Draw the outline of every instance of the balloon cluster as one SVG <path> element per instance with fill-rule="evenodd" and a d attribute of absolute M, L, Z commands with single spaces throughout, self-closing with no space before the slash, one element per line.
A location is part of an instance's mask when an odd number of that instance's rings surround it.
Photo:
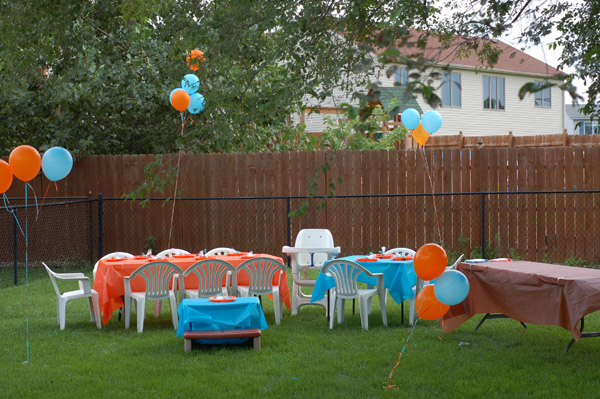
<path fill-rule="evenodd" d="M 37 176 L 41 168 L 45 176 L 51 181 L 56 181 L 62 179 L 68 175 L 72 168 L 73 164 L 73 160 L 71 154 L 65 149 L 61 147 L 53 147 L 47 150 L 42 157 L 34 147 L 27 145 L 22 145 L 13 149 L 10 154 L 8 163 L 0 159 L 0 194 L 4 194 L 10 187 L 13 180 L 13 176 L 24 182 L 28 182 Z"/>
<path fill-rule="evenodd" d="M 205 100 L 203 95 L 197 92 L 200 86 L 199 78 L 195 75 L 192 73 L 185 75 L 181 82 L 181 87 L 173 90 L 170 95 L 170 102 L 175 109 L 181 112 L 187 111 L 193 114 L 197 114 L 203 110 L 205 105 Z M 187 57 L 188 66 L 195 71 L 199 69 L 199 62 L 204 62 L 204 58 L 203 53 L 199 50 L 192 50 L 191 54 Z"/>
<path fill-rule="evenodd" d="M 436 110 L 431 110 L 424 113 L 422 117 L 420 116 L 419 112 L 412 108 L 408 108 L 401 115 L 402 123 L 410 130 L 412 130 L 412 137 L 421 145 L 425 145 L 430 135 L 433 134 L 439 130 L 442 124 L 442 116 Z"/>
<path fill-rule="evenodd" d="M 464 300 L 467 296 L 469 291 L 469 282 L 465 275 L 459 271 L 455 270 L 446 270 L 446 266 L 448 261 L 445 250 L 437 244 L 430 243 L 424 245 L 417 250 L 413 259 L 415 273 L 422 280 L 428 281 L 437 279 L 434 284 L 427 285 L 417 294 L 415 307 L 419 317 L 426 320 L 434 320 L 440 318 L 448 311 L 450 306 L 458 304 Z"/>

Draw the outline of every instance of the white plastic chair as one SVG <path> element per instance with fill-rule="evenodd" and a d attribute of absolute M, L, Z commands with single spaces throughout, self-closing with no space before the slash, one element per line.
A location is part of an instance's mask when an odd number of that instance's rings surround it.
<path fill-rule="evenodd" d="M 220 247 L 212 249 L 206 253 L 206 256 L 219 255 L 226 255 L 232 253 L 237 253 L 238 251 L 232 248 Z"/>
<path fill-rule="evenodd" d="M 129 328 L 130 320 L 131 304 L 132 300 L 136 300 L 137 324 L 137 332 L 142 333 L 145 314 L 145 300 L 161 301 L 169 298 L 174 328 L 178 328 L 177 301 L 174 290 L 174 285 L 176 280 L 175 274 L 179 283 L 179 291 L 181 295 L 184 291 L 183 272 L 177 265 L 166 261 L 152 261 L 138 268 L 129 276 L 124 278 L 124 282 L 125 294 L 124 298 L 125 318 L 125 329 Z M 139 276 L 145 280 L 145 291 L 131 291 L 131 280 Z M 169 283 L 172 279 L 172 286 L 169 290 Z"/>
<path fill-rule="evenodd" d="M 129 258 L 133 258 L 134 256 L 135 255 L 125 252 L 114 252 L 103 256 L 100 260 L 107 259 L 116 259 Z M 94 266 L 93 271 L 93 277 L 95 281 L 95 278 L 96 272 L 98 267 L 99 261 L 97 261 Z"/>
<path fill-rule="evenodd" d="M 222 294 L 223 295 L 228 295 L 227 290 L 229 286 L 229 277 L 235 272 L 235 268 L 231 264 L 226 261 L 217 259 L 208 259 L 197 262 L 184 271 L 183 276 L 184 278 L 194 273 L 198 278 L 199 284 L 198 289 L 185 289 L 185 293 L 188 298 L 199 298 Z M 223 277 L 226 277 L 226 284 L 224 288 L 222 285 Z"/>
<path fill-rule="evenodd" d="M 159 259 L 176 256 L 186 255 L 190 255 L 191 253 L 185 250 L 181 249 L 178 249 L 172 248 L 170 249 L 164 250 L 160 252 L 156 255 L 156 258 Z"/>
<path fill-rule="evenodd" d="M 331 313 L 330 322 L 330 328 L 333 328 L 335 311 L 337 307 L 338 319 L 338 324 L 342 323 L 344 314 L 344 307 L 345 299 L 351 299 L 358 298 L 361 321 L 361 325 L 363 329 L 368 330 L 368 316 L 370 312 L 372 297 L 378 293 L 380 303 L 380 307 L 384 326 L 387 326 L 387 320 L 385 299 L 384 276 L 382 273 L 372 273 L 359 264 L 348 260 L 341 259 L 337 259 L 329 262 L 322 268 L 321 272 L 334 278 L 336 285 L 331 291 L 329 296 Z M 377 278 L 377 287 L 368 289 L 359 289 L 357 283 L 357 279 L 360 273 Z"/>
<path fill-rule="evenodd" d="M 392 255 L 400 257 L 414 256 L 416 252 L 416 251 L 413 250 L 408 248 L 398 247 L 400 248 L 396 248 L 388 250 L 384 252 L 384 255 Z"/>
<path fill-rule="evenodd" d="M 284 246 L 281 251 L 290 256 L 292 269 L 293 285 L 291 294 L 292 302 L 291 315 L 296 315 L 299 307 L 310 304 L 311 295 L 307 294 L 302 291 L 302 287 L 314 287 L 316 280 L 307 279 L 307 274 L 308 270 L 320 270 L 325 262 L 334 258 L 341 252 L 340 247 L 334 247 L 334 242 L 331 232 L 327 229 L 303 229 L 297 235 L 294 247 Z M 326 308 L 326 303 L 327 299 L 323 299 L 312 304 L 320 305 Z"/>
<path fill-rule="evenodd" d="M 279 273 L 279 283 L 281 283 L 286 266 L 279 261 L 275 259 L 267 257 L 257 257 L 245 261 L 235 268 L 236 272 L 233 275 L 233 292 L 235 296 L 238 292 L 243 298 L 252 295 L 265 295 L 272 294 L 276 324 L 279 326 L 282 314 L 282 304 L 280 298 L 280 287 L 273 285 L 273 278 Z M 248 286 L 238 286 L 237 281 L 237 276 L 243 269 L 248 272 L 250 280 Z"/>
<path fill-rule="evenodd" d="M 43 262 L 42 262 L 49 276 L 57 296 L 57 323 L 60 327 L 60 330 L 64 330 L 65 326 L 66 312 L 66 305 L 69 300 L 83 298 L 88 298 L 90 309 L 91 321 L 96 323 L 97 328 L 101 329 L 101 322 L 99 309 L 99 296 L 97 292 L 91 288 L 89 277 L 87 277 L 82 273 L 55 273 Z M 61 293 L 56 280 L 77 281 L 80 289 Z"/>

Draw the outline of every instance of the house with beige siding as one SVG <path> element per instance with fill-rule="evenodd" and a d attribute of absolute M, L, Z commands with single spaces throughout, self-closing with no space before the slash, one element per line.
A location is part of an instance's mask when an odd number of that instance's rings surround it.
<path fill-rule="evenodd" d="M 493 68 L 480 64 L 477 57 L 473 54 L 469 57 L 458 57 L 456 48 L 464 38 L 455 37 L 449 46 L 442 46 L 434 39 L 429 40 L 423 55 L 433 60 L 432 68 L 440 69 L 441 78 L 431 83 L 443 104 L 435 109 L 442 115 L 443 125 L 436 135 L 460 134 L 477 136 L 488 135 L 504 135 L 510 132 L 515 135 L 561 134 L 565 126 L 564 105 L 564 92 L 557 86 L 547 87 L 533 94 L 528 94 L 521 100 L 518 94 L 522 86 L 532 82 L 544 85 L 548 83 L 559 84 L 561 72 L 555 68 L 501 41 L 495 40 L 489 41 L 491 45 L 500 48 L 502 52 Z M 321 113 L 306 113 L 294 116 L 297 122 L 304 121 L 307 132 L 320 132 L 324 129 L 323 121 L 325 117 L 337 114 L 342 103 L 359 104 L 349 93 L 337 89 L 333 96 L 321 102 L 306 97 L 305 105 L 318 109 Z M 395 74 L 389 77 L 381 66 L 370 79 L 381 87 L 396 87 L 405 85 L 411 71 L 400 65 Z M 416 98 L 422 112 L 432 109 L 421 96 Z"/>

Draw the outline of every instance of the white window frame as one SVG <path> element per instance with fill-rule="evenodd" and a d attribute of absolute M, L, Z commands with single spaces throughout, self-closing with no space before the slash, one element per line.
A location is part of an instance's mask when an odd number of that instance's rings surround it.
<path fill-rule="evenodd" d="M 547 87 L 543 89 L 535 92 L 534 99 L 534 106 L 540 108 L 552 108 L 551 93 L 551 87 Z M 535 84 L 539 86 L 546 83 L 541 81 L 536 81 Z"/>
<path fill-rule="evenodd" d="M 489 75 L 483 75 L 483 109 L 487 110 L 496 111 L 504 111 L 506 107 L 505 77 Z M 488 95 L 489 104 L 490 105 L 486 106 L 486 88 L 489 94 Z M 492 82 L 495 82 L 495 86 L 493 86 Z M 493 95 L 492 91 L 496 91 Z M 493 100 L 496 103 L 492 104 Z M 502 98 L 500 102 L 500 97 Z"/>
<path fill-rule="evenodd" d="M 442 74 L 442 83 L 441 92 L 442 107 L 449 107 L 462 108 L 462 78 L 460 72 L 449 71 L 449 72 L 444 71 Z M 446 89 L 448 92 L 448 97 L 449 101 L 445 101 L 445 96 L 444 96 Z M 455 99 L 456 91 L 458 89 L 458 100 Z M 458 81 L 455 80 L 456 76 Z"/>

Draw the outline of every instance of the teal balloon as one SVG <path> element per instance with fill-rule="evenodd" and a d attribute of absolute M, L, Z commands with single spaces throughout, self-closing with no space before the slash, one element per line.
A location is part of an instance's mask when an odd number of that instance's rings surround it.
<path fill-rule="evenodd" d="M 423 127 L 428 133 L 432 134 L 438 131 L 442 125 L 442 116 L 436 110 L 431 110 L 424 113 L 421 122 Z"/>
<path fill-rule="evenodd" d="M 192 74 L 186 74 L 181 82 L 181 87 L 190 95 L 194 93 L 198 90 L 200 85 L 199 80 L 199 79 L 196 75 Z"/>
<path fill-rule="evenodd" d="M 195 93 L 190 96 L 190 103 L 187 109 L 191 114 L 197 114 L 203 110 L 205 105 L 205 100 L 202 94 L 196 93 Z"/>
<path fill-rule="evenodd" d="M 435 281 L 434 288 L 434 292 L 437 299 L 442 303 L 450 306 L 458 304 L 465 300 L 469 292 L 470 285 L 468 280 L 464 274 L 456 270 L 447 270 Z"/>
<path fill-rule="evenodd" d="M 414 129 L 419 125 L 420 121 L 420 116 L 419 112 L 414 109 L 410 108 L 403 111 L 401 115 L 401 119 L 403 124 L 405 125 L 407 129 Z"/>
<path fill-rule="evenodd" d="M 42 169 L 45 176 L 51 181 L 61 180 L 69 174 L 73 165 L 73 159 L 69 151 L 61 147 L 52 147 L 43 154 L 42 161 Z"/>

